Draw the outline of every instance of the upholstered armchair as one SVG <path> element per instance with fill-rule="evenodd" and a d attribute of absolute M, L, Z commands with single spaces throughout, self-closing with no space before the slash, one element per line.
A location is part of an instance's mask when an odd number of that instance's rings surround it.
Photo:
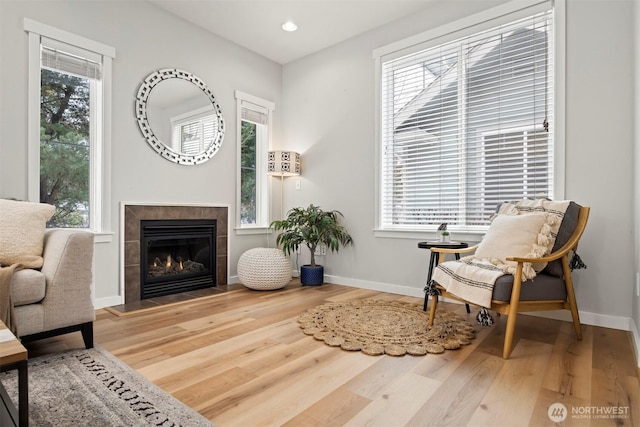
<path fill-rule="evenodd" d="M 92 273 L 94 236 L 92 232 L 70 229 L 45 229 L 45 225 L 53 213 L 54 207 L 46 204 L 7 200 L 0 200 L 0 287 L 0 317 L 24 343 L 35 340 L 81 330 L 85 346 L 89 348 L 93 347 L 93 324 L 95 313 L 92 301 Z"/>
<path fill-rule="evenodd" d="M 93 348 L 93 323 L 95 315 L 91 294 L 93 247 L 94 236 L 91 232 L 63 229 L 48 229 L 44 235 L 43 265 L 41 269 L 23 269 L 15 272 L 11 280 L 11 296 L 14 307 L 14 315 L 18 333 L 24 343 L 30 341 L 75 331 L 81 331 L 86 348 Z"/>
<path fill-rule="evenodd" d="M 524 201 L 519 204 L 503 204 L 480 244 L 466 249 L 449 249 L 433 248 L 439 255 L 440 262 L 426 291 L 432 296 L 429 314 L 431 325 L 434 319 L 439 295 L 455 300 L 480 306 L 507 316 L 503 353 L 503 358 L 507 359 L 511 354 L 517 315 L 522 312 L 553 310 L 570 310 L 577 339 L 583 339 L 572 277 L 573 267 L 585 267 L 575 253 L 579 241 L 586 227 L 590 209 L 571 202 L 542 201 Z M 461 261 L 444 261 L 445 254 L 454 252 L 465 253 L 470 257 Z M 555 222 L 548 221 L 555 216 Z"/>

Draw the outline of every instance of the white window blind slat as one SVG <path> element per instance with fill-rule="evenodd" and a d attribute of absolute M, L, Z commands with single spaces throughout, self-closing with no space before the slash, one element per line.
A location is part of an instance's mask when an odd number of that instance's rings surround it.
<path fill-rule="evenodd" d="M 51 70 L 59 71 L 79 77 L 88 78 L 95 80 L 101 80 L 102 66 L 100 61 L 96 62 L 87 58 L 74 55 L 61 50 L 43 45 L 41 47 L 41 66 Z"/>
<path fill-rule="evenodd" d="M 251 103 L 243 100 L 241 106 L 241 119 L 247 121 L 257 124 L 266 125 L 268 124 L 268 117 L 269 111 L 265 108 Z"/>

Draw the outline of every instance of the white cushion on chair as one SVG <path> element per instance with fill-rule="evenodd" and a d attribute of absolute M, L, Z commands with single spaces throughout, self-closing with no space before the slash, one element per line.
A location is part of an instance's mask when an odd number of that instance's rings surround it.
<path fill-rule="evenodd" d="M 43 264 L 42 254 L 46 222 L 51 218 L 55 211 L 55 206 L 47 204 L 0 199 L 0 265 L 11 265 L 15 263 L 20 263 L 26 268 L 40 268 Z"/>
<path fill-rule="evenodd" d="M 551 236 L 551 228 L 548 222 L 550 217 L 544 213 L 533 213 L 524 215 L 497 215 L 494 219 L 486 234 L 480 243 L 475 253 L 475 258 L 491 260 L 493 265 L 496 261 L 514 269 L 517 263 L 506 260 L 506 257 L 516 257 L 539 258 L 549 253 L 549 240 Z M 525 276 L 535 276 L 535 271 L 541 271 L 547 263 L 536 263 L 533 267 L 533 272 L 525 272 Z"/>
<path fill-rule="evenodd" d="M 237 268 L 240 281 L 243 285 L 251 289 L 260 290 L 268 290 L 279 289 L 288 284 L 292 277 L 292 268 L 291 261 L 280 249 L 272 248 L 253 248 L 243 253 L 238 262 Z"/>

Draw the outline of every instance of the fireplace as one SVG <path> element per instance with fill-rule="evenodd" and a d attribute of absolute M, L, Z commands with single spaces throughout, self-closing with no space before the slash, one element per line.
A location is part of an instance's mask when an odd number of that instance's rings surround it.
<path fill-rule="evenodd" d="M 143 222 L 150 221 L 185 220 L 212 220 L 215 224 L 214 244 L 211 245 L 214 255 L 212 263 L 209 268 L 213 274 L 211 287 L 217 288 L 227 284 L 228 258 L 228 207 L 202 204 L 179 205 L 148 203 L 123 203 L 121 205 L 121 218 L 123 227 L 121 284 L 122 294 L 125 304 L 136 303 L 142 301 L 154 301 L 154 298 L 142 297 L 143 278 L 148 274 L 142 272 L 148 264 L 141 259 L 146 246 L 141 240 L 141 231 Z M 172 260 L 178 256 L 182 258 L 184 267 L 185 255 L 172 255 Z M 153 256 L 152 263 L 156 257 L 162 258 L 162 254 Z M 156 285 L 164 280 L 156 279 Z M 159 241 L 158 246 L 165 244 Z"/>
<path fill-rule="evenodd" d="M 141 299 L 145 299 L 160 296 L 196 290 L 216 286 L 216 279 L 215 275 L 216 267 L 216 221 L 192 219 L 182 220 L 142 220 L 140 225 L 141 259 Z"/>

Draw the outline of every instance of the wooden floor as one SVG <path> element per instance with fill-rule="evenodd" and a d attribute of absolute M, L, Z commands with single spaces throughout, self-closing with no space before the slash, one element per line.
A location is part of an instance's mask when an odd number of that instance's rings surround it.
<path fill-rule="evenodd" d="M 302 333 L 295 320 L 304 310 L 326 302 L 371 298 L 421 303 L 421 299 L 334 285 L 307 288 L 293 283 L 281 290 L 265 292 L 238 289 L 202 299 L 119 316 L 104 310 L 98 310 L 95 325 L 95 341 L 159 386 L 221 427 L 232 426 L 548 426 L 640 426 L 640 386 L 628 332 L 583 325 L 584 340 L 576 341 L 571 323 L 523 315 L 519 315 L 514 350 L 510 359 L 505 361 L 501 356 L 505 317 L 496 317 L 496 324 L 489 328 L 478 326 L 462 305 L 442 303 L 441 307 L 466 316 L 478 331 L 471 345 L 439 355 L 393 357 L 383 356 L 376 357 L 332 348 Z M 29 344 L 30 356 L 82 346 L 80 333 Z M 548 416 L 549 406 L 555 403 L 563 403 L 569 412 L 565 421 L 555 425 Z"/>

